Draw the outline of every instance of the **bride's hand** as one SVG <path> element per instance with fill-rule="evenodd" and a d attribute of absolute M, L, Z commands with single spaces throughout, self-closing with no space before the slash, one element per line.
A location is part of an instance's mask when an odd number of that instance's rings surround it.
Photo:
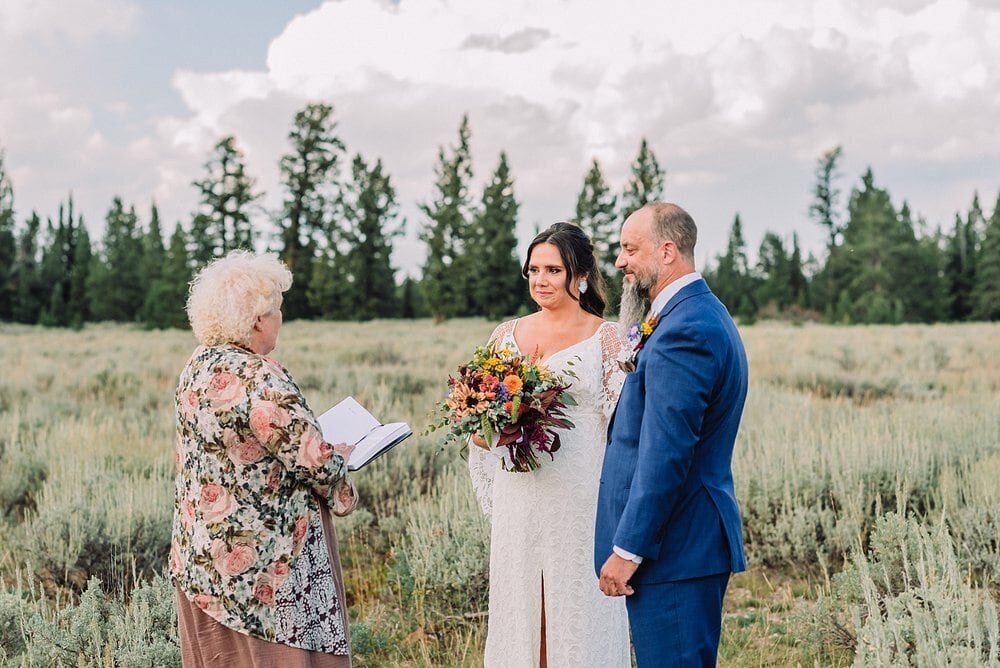
<path fill-rule="evenodd" d="M 476 446 L 488 451 L 489 450 L 489 446 L 479 433 L 477 433 L 472 435 L 471 440 Z"/>

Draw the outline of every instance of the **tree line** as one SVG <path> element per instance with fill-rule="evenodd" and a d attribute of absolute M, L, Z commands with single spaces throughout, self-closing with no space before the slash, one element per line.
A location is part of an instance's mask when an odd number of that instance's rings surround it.
<path fill-rule="evenodd" d="M 531 308 L 517 253 L 518 202 L 507 156 L 502 152 L 481 193 L 474 193 L 470 120 L 463 116 L 455 144 L 439 147 L 432 192 L 420 206 L 419 236 L 428 248 L 420 277 L 397 280 L 391 257 L 394 240 L 403 233 L 395 187 L 381 160 L 349 155 L 329 104 L 311 103 L 295 114 L 280 164 L 282 204 L 276 212 L 261 209 L 261 194 L 234 136 L 223 137 L 214 145 L 201 177 L 193 182 L 200 204 L 187 222 L 178 221 L 167 239 L 155 203 L 142 221 L 134 206 L 115 196 L 105 217 L 102 238 L 93 241 L 70 196 L 45 223 L 35 211 L 17 224 L 13 188 L 0 153 L 0 320 L 77 328 L 90 321 L 140 322 L 150 327 L 186 326 L 183 307 L 190 278 L 199 267 L 235 248 L 266 248 L 278 253 L 296 277 L 283 305 L 286 318 L 350 319 L 481 316 L 495 319 Z M 842 208 L 838 164 L 843 152 L 838 147 L 818 159 L 810 218 L 829 232 L 825 257 L 802 256 L 796 235 L 764 234 L 755 264 L 751 265 L 739 215 L 734 218 L 726 249 L 703 272 L 722 301 L 744 322 L 761 316 L 823 319 L 834 322 L 898 322 L 1000 318 L 1000 200 L 987 218 L 975 194 L 969 213 L 957 216 L 954 230 L 929 229 L 922 219 L 915 220 L 905 202 L 896 209 L 886 189 L 877 186 L 869 168 Z M 613 190 L 596 159 L 588 167 L 571 217 L 592 237 L 612 308 L 620 294 L 620 275 L 614 267 L 619 222 L 646 203 L 664 198 L 666 173 L 644 138 L 621 191 Z"/>
<path fill-rule="evenodd" d="M 877 184 L 871 167 L 860 176 L 860 184 L 849 191 L 845 207 L 842 202 L 838 166 L 843 150 L 838 146 L 818 158 L 809 217 L 828 232 L 824 260 L 803 256 L 794 233 L 790 243 L 774 232 L 765 233 L 754 265 L 750 264 L 739 214 L 734 218 L 725 250 L 705 274 L 712 288 L 733 314 L 745 322 L 761 317 L 808 318 L 830 322 L 883 324 L 1000 319 L 1000 193 L 988 217 L 976 192 L 966 213 L 957 213 L 951 229 L 931 228 L 923 218 L 915 218 L 905 200 L 896 208 L 887 189 Z"/>

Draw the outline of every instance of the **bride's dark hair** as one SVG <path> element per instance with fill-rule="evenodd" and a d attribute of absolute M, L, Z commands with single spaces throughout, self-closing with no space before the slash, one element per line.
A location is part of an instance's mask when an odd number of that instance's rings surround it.
<path fill-rule="evenodd" d="M 583 230 L 575 224 L 567 222 L 558 222 L 536 236 L 529 245 L 521 274 L 527 279 L 532 250 L 539 244 L 548 243 L 556 247 L 559 251 L 561 259 L 566 269 L 566 280 L 565 287 L 568 294 L 579 302 L 583 310 L 603 318 L 606 303 L 604 293 L 603 277 L 598 269 L 597 260 L 591 240 Z M 577 298 L 571 290 L 572 282 L 586 279 L 589 288 Z"/>

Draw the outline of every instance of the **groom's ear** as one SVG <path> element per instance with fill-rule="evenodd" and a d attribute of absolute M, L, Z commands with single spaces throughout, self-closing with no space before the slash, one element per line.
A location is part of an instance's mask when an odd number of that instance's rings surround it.
<path fill-rule="evenodd" d="M 665 264 L 671 264 L 677 259 L 679 255 L 676 243 L 670 239 L 662 243 L 660 251 L 661 251 L 661 258 Z"/>

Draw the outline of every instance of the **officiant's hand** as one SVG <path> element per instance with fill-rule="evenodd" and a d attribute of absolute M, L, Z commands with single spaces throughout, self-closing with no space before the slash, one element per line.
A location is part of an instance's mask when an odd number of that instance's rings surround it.
<path fill-rule="evenodd" d="M 341 456 L 346 463 L 350 457 L 351 454 L 355 448 L 355 445 L 343 443 L 335 444 L 334 443 L 333 448 L 336 453 Z"/>
<path fill-rule="evenodd" d="M 627 583 L 640 565 L 632 561 L 624 559 L 613 552 L 601 568 L 600 583 L 600 589 L 607 596 L 633 595 L 634 589 Z"/>

